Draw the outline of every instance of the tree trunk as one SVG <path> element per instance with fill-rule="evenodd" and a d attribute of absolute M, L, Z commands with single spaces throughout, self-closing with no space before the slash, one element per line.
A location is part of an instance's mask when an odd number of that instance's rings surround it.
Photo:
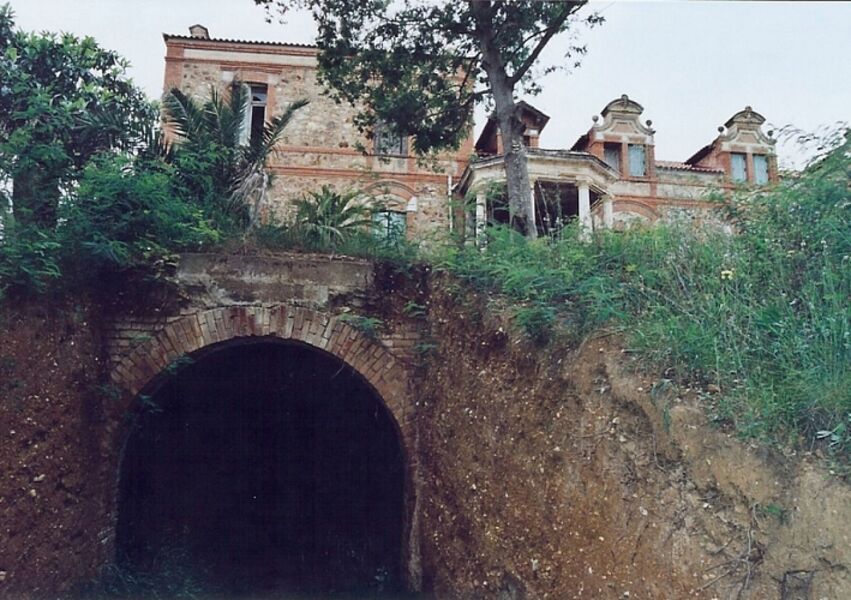
<path fill-rule="evenodd" d="M 506 68 L 495 41 L 490 2 L 474 1 L 471 5 L 471 9 L 476 19 L 476 32 L 482 53 L 482 65 L 486 73 L 495 103 L 495 112 L 503 142 L 507 192 L 511 225 L 528 238 L 535 239 L 537 235 L 532 194 L 528 172 L 527 155 L 523 142 L 524 127 L 519 117 L 513 94 L 514 86 L 507 75 Z"/>
<path fill-rule="evenodd" d="M 516 106 L 512 99 L 510 109 L 510 117 L 498 119 L 503 141 L 507 191 L 509 202 L 511 225 L 528 238 L 533 239 L 537 237 L 537 228 L 535 223 L 532 192 L 528 173 L 527 152 L 522 140 L 522 125 L 516 115 Z M 501 111 L 497 105 L 497 115 Z"/>

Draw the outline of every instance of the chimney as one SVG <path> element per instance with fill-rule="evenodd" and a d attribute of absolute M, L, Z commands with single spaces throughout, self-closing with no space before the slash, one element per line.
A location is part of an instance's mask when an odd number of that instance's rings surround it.
<path fill-rule="evenodd" d="M 209 32 L 207 28 L 200 24 L 196 24 L 189 27 L 190 34 L 192 38 L 206 39 L 210 39 Z"/>

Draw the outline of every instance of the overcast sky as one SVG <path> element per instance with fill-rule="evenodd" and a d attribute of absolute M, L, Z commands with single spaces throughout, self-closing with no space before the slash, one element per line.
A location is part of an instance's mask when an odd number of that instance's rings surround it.
<path fill-rule="evenodd" d="M 571 73 L 557 72 L 543 79 L 543 94 L 527 100 L 552 117 L 542 136 L 542 147 L 567 148 L 592 125 L 591 119 L 609 101 L 625 93 L 646 107 L 643 119 L 652 119 L 656 134 L 656 157 L 662 160 L 684 160 L 715 137 L 717 127 L 747 104 L 765 116 L 773 128 L 791 125 L 807 131 L 851 119 L 851 2 L 608 2 L 592 2 L 590 9 L 600 11 L 607 20 L 602 26 L 580 34 L 589 51 L 581 67 Z M 192 23 L 206 24 L 213 37 L 312 43 L 313 26 L 308 16 L 292 15 L 286 25 L 265 23 L 265 12 L 250 0 L 11 0 L 19 27 L 29 30 L 67 31 L 95 37 L 101 45 L 118 51 L 132 62 L 132 78 L 154 98 L 162 93 L 164 46 L 162 32 L 185 34 Z M 544 58 L 558 63 L 567 40 L 557 40 Z M 781 163 L 789 164 L 797 154 L 790 144 L 779 149 Z"/>

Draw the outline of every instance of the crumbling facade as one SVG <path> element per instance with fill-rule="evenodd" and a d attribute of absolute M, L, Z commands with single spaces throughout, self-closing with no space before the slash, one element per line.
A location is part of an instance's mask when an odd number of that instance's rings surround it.
<path fill-rule="evenodd" d="M 289 104 L 306 97 L 310 103 L 296 113 L 269 165 L 274 182 L 264 214 L 286 219 L 292 215 L 293 201 L 326 185 L 339 190 L 353 190 L 378 200 L 383 209 L 376 219 L 377 228 L 394 228 L 410 239 L 423 239 L 436 232 L 465 229 L 469 236 L 480 234 L 489 223 L 508 221 L 507 204 L 500 191 L 505 181 L 504 150 L 496 122 L 489 119 L 475 144 L 471 135 L 456 151 L 447 151 L 427 167 L 410 152 L 410 140 L 379 131 L 364 136 L 354 124 L 355 109 L 328 98 L 317 79 L 317 48 L 305 45 L 210 38 L 206 27 L 191 26 L 189 36 L 164 34 L 166 46 L 165 86 L 199 97 L 239 80 L 252 97 L 244 125 L 247 140 L 262 122 L 282 113 Z M 683 162 L 656 160 L 653 123 L 640 121 L 644 108 L 625 95 L 607 104 L 590 129 L 568 148 L 542 149 L 538 140 L 550 117 L 521 101 L 522 120 L 526 125 L 524 139 L 539 233 L 553 233 L 573 218 L 585 229 L 626 227 L 633 223 L 677 220 L 702 221 L 718 219 L 716 204 L 708 200 L 741 185 L 763 186 L 777 180 L 774 140 L 760 129 L 766 119 L 748 107 L 729 118 L 716 139 Z"/>

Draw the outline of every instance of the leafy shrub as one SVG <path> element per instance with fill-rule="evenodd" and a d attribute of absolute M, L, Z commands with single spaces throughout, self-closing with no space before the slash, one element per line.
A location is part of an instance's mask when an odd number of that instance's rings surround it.
<path fill-rule="evenodd" d="M 86 168 L 74 201 L 66 203 L 62 209 L 59 235 L 66 261 L 78 271 L 96 275 L 105 271 L 147 266 L 162 260 L 177 250 L 196 249 L 203 244 L 217 241 L 220 235 L 205 219 L 202 209 L 196 204 L 173 192 L 171 169 L 163 165 L 160 169 L 140 168 L 123 156 L 100 157 Z"/>
<path fill-rule="evenodd" d="M 349 325 L 362 333 L 367 337 L 374 340 L 378 337 L 380 329 L 384 326 L 384 322 L 380 319 L 373 317 L 344 313 L 339 316 L 340 321 Z"/>
<path fill-rule="evenodd" d="M 44 291 L 48 284 L 60 276 L 60 271 L 58 251 L 61 245 L 56 241 L 54 233 L 33 224 L 18 224 L 9 219 L 3 222 L 0 238 L 0 300 L 7 291 L 14 289 L 30 289 L 40 292 Z"/>
<path fill-rule="evenodd" d="M 329 186 L 323 186 L 318 192 L 311 192 L 296 202 L 296 226 L 304 242 L 318 249 L 333 250 L 354 239 L 368 235 L 368 229 L 372 223 L 373 206 L 359 197 L 359 193 L 355 191 L 339 192 L 334 190 Z"/>

